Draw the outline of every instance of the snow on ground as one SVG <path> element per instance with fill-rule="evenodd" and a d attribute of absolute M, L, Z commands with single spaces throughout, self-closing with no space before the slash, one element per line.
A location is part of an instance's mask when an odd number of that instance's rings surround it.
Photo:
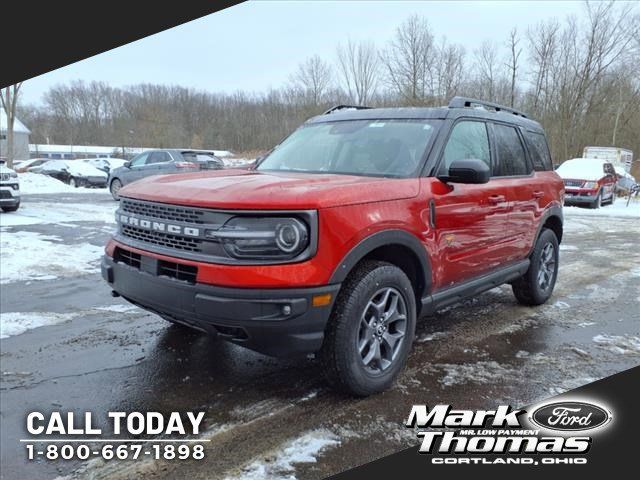
<path fill-rule="evenodd" d="M 240 167 L 247 165 L 255 161 L 255 158 L 251 159 L 243 158 L 224 158 L 223 161 L 225 165 L 225 167 L 229 168 L 233 168 Z"/>
<path fill-rule="evenodd" d="M 62 244 L 60 238 L 26 231 L 9 232 L 3 229 L 0 236 L 0 284 L 4 284 L 19 281 L 53 279 L 63 276 L 73 276 L 98 271 L 98 262 L 104 251 L 104 247 L 97 246 L 86 243 L 70 245 Z"/>
<path fill-rule="evenodd" d="M 102 307 L 95 307 L 95 310 L 104 311 L 108 312 L 123 313 L 133 311 L 138 309 L 138 307 L 128 304 L 119 304 L 115 305 L 111 305 Z"/>
<path fill-rule="evenodd" d="M 44 203 L 38 202 L 34 203 L 24 202 L 17 212 L 0 214 L 0 226 L 5 227 L 25 225 L 46 224 L 64 224 L 68 222 L 79 222 L 83 221 L 92 222 L 115 223 L 115 211 L 118 206 L 116 202 L 103 204 L 97 204 L 89 203 L 85 204 L 77 203 Z"/>
<path fill-rule="evenodd" d="M 34 194 L 71 193 L 91 193 L 102 192 L 109 194 L 106 189 L 94 189 L 81 187 L 77 188 L 72 187 L 56 179 L 46 175 L 27 172 L 18 174 L 21 194 L 25 195 Z"/>
<path fill-rule="evenodd" d="M 66 313 L 42 312 L 6 312 L 0 313 L 0 338 L 2 339 L 22 334 L 29 330 L 45 326 L 55 325 L 88 314 L 103 314 L 103 312 L 112 312 L 126 314 L 133 313 L 139 311 L 138 307 L 127 304 L 117 304 L 115 305 L 110 305 L 94 307 L 88 310 L 78 310 L 74 312 Z"/>
<path fill-rule="evenodd" d="M 564 215 L 568 217 L 575 216 L 592 216 L 601 217 L 605 216 L 609 217 L 623 217 L 640 218 L 640 199 L 632 199 L 627 207 L 627 198 L 617 198 L 613 204 L 604 206 L 598 209 L 593 209 L 584 207 L 570 206 L 564 206 L 563 209 Z"/>
<path fill-rule="evenodd" d="M 619 336 L 602 334 L 593 337 L 593 341 L 600 346 L 618 354 L 627 354 L 636 355 L 640 354 L 640 337 L 629 335 Z"/>
<path fill-rule="evenodd" d="M 326 430 L 317 430 L 308 433 L 288 443 L 284 448 L 268 458 L 257 460 L 245 467 L 240 475 L 226 478 L 229 480 L 294 480 L 295 464 L 304 463 L 316 463 L 316 457 L 326 448 L 337 446 L 340 442 L 337 436 Z"/>
<path fill-rule="evenodd" d="M 0 340 L 12 336 L 19 335 L 29 330 L 40 327 L 58 324 L 72 319 L 78 316 L 81 312 L 68 313 L 38 312 L 9 312 L 0 314 Z"/>
<path fill-rule="evenodd" d="M 494 382 L 496 378 L 507 378 L 514 373 L 509 368 L 494 361 L 481 361 L 476 363 L 456 364 L 441 364 L 432 366 L 444 370 L 445 375 L 438 380 L 445 387 L 469 383 L 476 383 L 481 384 Z"/>

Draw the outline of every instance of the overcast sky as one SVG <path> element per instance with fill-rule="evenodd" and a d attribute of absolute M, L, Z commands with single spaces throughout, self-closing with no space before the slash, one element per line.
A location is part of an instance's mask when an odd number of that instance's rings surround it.
<path fill-rule="evenodd" d="M 315 53 L 333 62 L 337 44 L 348 40 L 371 40 L 382 47 L 403 20 L 415 13 L 426 17 L 437 37 L 446 36 L 450 42 L 462 44 L 469 54 L 486 38 L 503 43 L 513 26 L 525 33 L 527 26 L 552 17 L 563 19 L 568 15 L 579 15 L 585 7 L 581 1 L 386 1 L 265 1 L 244 3 L 34 78 L 24 82 L 22 102 L 39 103 L 43 94 L 50 86 L 78 79 L 86 81 L 102 80 L 116 87 L 144 82 L 182 85 L 215 92 L 228 92 L 236 90 L 263 91 L 283 84 L 301 61 Z M 109 34 L 103 28 L 95 34 Z"/>

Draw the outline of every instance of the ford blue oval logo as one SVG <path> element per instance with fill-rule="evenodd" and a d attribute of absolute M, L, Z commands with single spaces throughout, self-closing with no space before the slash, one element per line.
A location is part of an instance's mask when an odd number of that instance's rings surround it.
<path fill-rule="evenodd" d="M 612 418 L 608 411 L 601 407 L 593 404 L 582 402 L 572 402 L 568 401 L 549 404 L 536 409 L 531 416 L 531 420 L 537 425 L 544 428 L 561 431 L 577 431 L 594 429 L 607 423 Z"/>

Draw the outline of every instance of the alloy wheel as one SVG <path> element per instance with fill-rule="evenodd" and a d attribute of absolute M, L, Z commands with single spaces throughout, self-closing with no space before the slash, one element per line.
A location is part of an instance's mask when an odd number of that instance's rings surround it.
<path fill-rule="evenodd" d="M 543 291 L 549 288 L 554 278 L 556 266 L 555 249 L 554 245 L 551 243 L 547 243 L 543 248 L 540 256 L 538 272 L 538 285 Z"/>
<path fill-rule="evenodd" d="M 374 373 L 381 373 L 388 369 L 397 357 L 405 338 L 407 323 L 407 307 L 405 299 L 397 289 L 391 287 L 387 287 L 377 291 L 368 302 L 361 316 L 357 340 L 357 347 L 361 361 L 367 371 Z"/>

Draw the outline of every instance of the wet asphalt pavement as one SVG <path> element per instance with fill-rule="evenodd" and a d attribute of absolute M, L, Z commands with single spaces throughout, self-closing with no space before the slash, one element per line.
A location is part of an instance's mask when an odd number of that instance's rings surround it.
<path fill-rule="evenodd" d="M 336 394 L 326 387 L 315 359 L 276 360 L 169 324 L 156 316 L 136 308 L 127 309 L 123 300 L 113 298 L 98 272 L 49 280 L 3 284 L 0 299 L 0 312 L 51 312 L 70 315 L 66 322 L 0 340 L 1 383 L 0 388 L 1 451 L 2 479 L 51 478 L 68 474 L 73 478 L 138 478 L 141 473 L 151 478 L 240 478 L 256 470 L 251 466 L 276 464 L 284 447 L 311 431 L 341 444 L 325 448 L 314 463 L 299 463 L 292 474 L 301 479 L 321 478 L 418 443 L 414 433 L 402 426 L 413 403 L 451 403 L 457 408 L 486 408 L 505 403 L 520 407 L 640 364 L 640 248 L 640 219 L 575 216 L 567 217 L 558 280 L 553 298 L 546 305 L 532 309 L 518 305 L 506 285 L 420 320 L 409 364 L 392 390 L 370 398 L 355 399 Z M 17 441 L 27 435 L 24 425 L 27 412 L 36 411 L 93 411 L 97 421 L 108 411 L 205 411 L 206 460 L 202 461 L 38 461 L 27 462 L 24 446 Z M 26 230 L 59 237 L 70 244 L 85 242 L 103 246 L 114 224 L 87 221 L 13 227 L 7 231 Z M 112 201 L 105 194 L 28 196 L 24 202 L 77 202 L 111 205 Z"/>

